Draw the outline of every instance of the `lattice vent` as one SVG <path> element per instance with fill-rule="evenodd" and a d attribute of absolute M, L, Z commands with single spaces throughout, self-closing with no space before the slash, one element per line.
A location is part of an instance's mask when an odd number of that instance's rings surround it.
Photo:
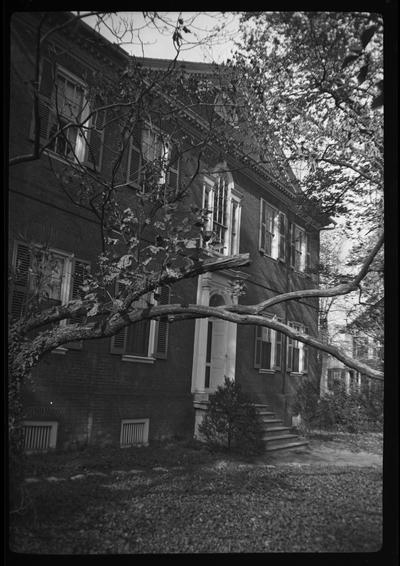
<path fill-rule="evenodd" d="M 24 448 L 26 452 L 45 451 L 56 448 L 58 423 L 54 421 L 26 421 L 23 423 L 24 431 Z"/>
<path fill-rule="evenodd" d="M 121 421 L 120 446 L 125 447 L 143 445 L 148 445 L 149 423 L 149 419 L 125 419 Z"/>

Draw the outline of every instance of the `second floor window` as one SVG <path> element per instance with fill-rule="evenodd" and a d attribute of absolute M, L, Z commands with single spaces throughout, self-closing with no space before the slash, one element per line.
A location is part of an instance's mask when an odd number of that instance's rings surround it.
<path fill-rule="evenodd" d="M 141 130 L 136 131 L 134 136 L 131 137 L 129 151 L 129 155 L 127 171 L 127 182 L 146 190 L 146 181 L 151 184 L 165 186 L 178 190 L 179 157 L 177 153 L 175 145 L 167 134 L 163 134 L 160 130 L 153 129 L 149 127 L 146 127 Z"/>
<path fill-rule="evenodd" d="M 239 253 L 240 237 L 240 224 L 241 206 L 240 197 L 231 190 L 228 185 L 227 179 L 221 175 L 216 180 L 213 184 L 206 182 L 204 186 L 203 199 L 203 209 L 207 210 L 207 221 L 205 227 L 205 244 L 224 255 L 235 254 Z"/>
<path fill-rule="evenodd" d="M 263 199 L 260 200 L 260 224 L 259 249 L 266 255 L 274 259 L 279 259 L 284 261 L 286 257 L 286 244 L 287 218 L 285 214 L 269 204 Z"/>
<path fill-rule="evenodd" d="M 65 69 L 51 64 L 48 60 L 44 59 L 42 65 L 39 95 L 40 139 L 46 148 L 63 158 L 91 165 L 99 170 L 101 164 L 103 137 L 103 131 L 105 116 L 103 111 L 95 112 L 89 117 L 91 110 L 102 105 L 99 99 L 93 100 L 89 104 L 87 87 L 83 81 Z M 35 136 L 35 119 L 32 123 L 31 137 Z"/>
<path fill-rule="evenodd" d="M 61 134 L 54 137 L 60 129 L 65 127 L 72 122 L 78 122 L 85 118 L 85 114 L 89 108 L 86 102 L 84 86 L 80 83 L 67 76 L 58 70 L 56 77 L 54 97 L 54 113 L 51 119 L 51 123 L 49 133 L 49 149 L 64 157 L 73 158 L 76 156 L 79 160 L 83 160 L 85 156 L 85 137 L 78 127 L 70 126 Z"/>
<path fill-rule="evenodd" d="M 293 223 L 290 225 L 290 264 L 296 271 L 300 271 L 302 272 L 311 267 L 310 237 L 305 230 Z"/>

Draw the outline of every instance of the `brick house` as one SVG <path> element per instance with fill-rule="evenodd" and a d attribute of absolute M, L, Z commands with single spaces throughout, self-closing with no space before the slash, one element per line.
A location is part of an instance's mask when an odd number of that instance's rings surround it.
<path fill-rule="evenodd" d="M 269 329 L 240 326 L 220 320 L 200 319 L 169 323 L 153 321 L 133 325 L 112 338 L 67 344 L 46 355 L 34 372 L 33 386 L 25 390 L 26 435 L 33 435 L 32 446 L 64 449 L 89 443 L 124 445 L 175 436 L 192 437 L 209 394 L 228 377 L 235 379 L 257 404 L 267 403 L 287 425 L 291 424 L 293 398 L 298 383 L 306 376 L 319 380 L 316 351 Z M 227 155 L 217 149 L 212 172 L 196 179 L 192 189 L 192 201 L 210 210 L 207 229 L 218 237 L 217 253 L 226 255 L 249 251 L 252 261 L 249 267 L 209 274 L 174 285 L 162 294 L 160 301 L 217 305 L 233 303 L 254 304 L 280 293 L 314 287 L 318 282 L 312 271 L 319 259 L 319 231 L 326 221 L 316 214 L 299 216 L 295 180 L 290 171 L 280 178 L 265 166 L 241 157 L 240 153 Z M 46 244 L 52 252 L 50 301 L 62 303 L 75 296 L 87 266 L 95 263 L 100 247 L 98 227 L 90 214 L 77 208 L 59 187 L 54 172 L 69 159 L 68 144 L 72 145 L 88 166 L 106 170 L 110 167 L 109 145 L 113 133 L 96 123 L 87 144 L 72 130 L 67 144 L 57 137 L 39 160 L 19 164 L 10 169 L 9 218 L 9 259 L 17 275 L 10 289 L 10 311 L 16 317 L 22 312 L 23 301 L 30 284 L 29 266 L 32 259 L 26 242 Z M 68 108 L 84 104 L 87 77 L 94 73 L 113 74 L 128 66 L 130 58 L 122 49 L 112 45 L 82 22 L 75 29 L 61 28 L 51 39 L 52 57 L 57 59 L 57 78 L 51 78 L 44 58 L 40 77 L 41 107 L 41 136 L 44 141 L 51 139 L 54 84 L 58 85 L 58 99 L 68 121 Z M 33 76 L 34 31 L 40 19 L 40 14 L 22 13 L 13 17 L 11 34 L 10 117 L 10 157 L 32 152 L 32 97 L 28 88 Z M 298 329 L 317 336 L 318 300 L 284 302 L 271 309 L 269 314 Z M 159 143 L 144 128 L 139 137 L 143 152 Z M 138 151 L 133 144 L 123 174 L 129 180 Z M 208 73 L 209 65 L 200 63 L 184 63 L 187 72 Z M 232 283 L 244 281 L 246 293 L 238 298 L 231 294 Z M 146 58 L 142 65 L 161 69 L 168 62 Z M 180 167 L 170 177 L 175 183 L 185 172 Z M 53 15 L 62 22 L 65 14 Z"/>

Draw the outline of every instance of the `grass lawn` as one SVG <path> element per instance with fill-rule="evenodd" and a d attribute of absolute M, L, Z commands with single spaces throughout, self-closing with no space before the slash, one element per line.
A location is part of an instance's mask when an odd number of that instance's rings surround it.
<path fill-rule="evenodd" d="M 29 472 L 40 480 L 26 484 L 28 495 L 33 504 L 30 511 L 12 516 L 11 547 L 15 552 L 46 554 L 92 554 L 246 552 L 373 552 L 381 547 L 381 506 L 382 474 L 379 468 L 336 467 L 324 465 L 302 466 L 269 466 L 267 458 L 262 462 L 245 461 L 225 454 L 213 454 L 195 445 L 163 445 L 139 449 L 89 451 L 73 454 L 57 454 L 29 459 Z"/>

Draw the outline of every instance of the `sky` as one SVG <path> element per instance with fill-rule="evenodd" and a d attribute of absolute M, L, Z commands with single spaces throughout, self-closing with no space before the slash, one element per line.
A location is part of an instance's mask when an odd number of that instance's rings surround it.
<path fill-rule="evenodd" d="M 143 12 L 119 12 L 114 15 L 106 15 L 105 24 L 96 29 L 110 41 L 118 44 L 132 55 L 168 59 L 175 58 L 176 52 L 172 39 L 173 32 L 180 17 L 183 21 L 183 25 L 190 31 L 182 33 L 184 40 L 178 60 L 222 63 L 229 57 L 234 46 L 234 39 L 238 37 L 239 15 L 229 12 L 224 13 L 218 12 L 158 12 L 158 17 L 154 19 L 149 11 L 146 18 Z M 94 27 L 96 26 L 96 16 L 90 16 L 83 21 Z"/>

